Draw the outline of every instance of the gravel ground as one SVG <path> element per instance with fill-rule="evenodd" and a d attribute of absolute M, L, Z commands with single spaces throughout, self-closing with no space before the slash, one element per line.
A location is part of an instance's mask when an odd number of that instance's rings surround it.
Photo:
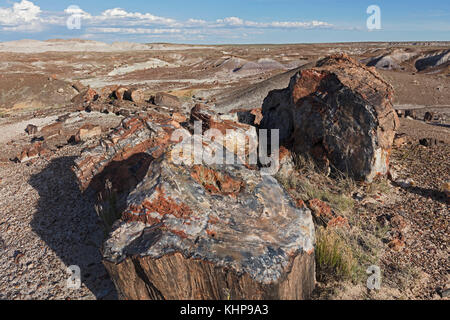
<path fill-rule="evenodd" d="M 80 193 L 74 176 L 70 169 L 74 158 L 80 151 L 80 146 L 72 146 L 68 145 L 55 153 L 50 160 L 40 159 L 33 164 L 1 163 L 0 169 L 0 299 L 116 299 L 117 295 L 114 287 L 101 262 L 101 255 L 99 251 L 103 237 L 102 225 L 98 219 L 93 206 L 94 195 Z M 67 282 L 69 275 L 67 268 L 72 265 L 80 266 L 82 284 L 80 289 L 68 289 Z"/>

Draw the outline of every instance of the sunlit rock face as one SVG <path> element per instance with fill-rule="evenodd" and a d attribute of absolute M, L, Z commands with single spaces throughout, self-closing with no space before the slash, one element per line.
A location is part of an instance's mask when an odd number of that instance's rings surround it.
<path fill-rule="evenodd" d="M 345 55 L 336 55 L 320 60 L 314 68 L 302 70 L 292 77 L 289 87 L 285 89 L 272 91 L 264 101 L 261 128 L 280 129 L 281 143 L 297 153 L 310 154 L 319 162 L 328 166 L 333 166 L 357 179 L 371 181 L 376 175 L 385 175 L 388 171 L 391 148 L 398 124 L 398 118 L 392 106 L 393 88 L 372 68 L 366 67 Z"/>
<path fill-rule="evenodd" d="M 205 130 L 212 128 L 224 133 L 225 139 L 210 141 L 192 133 L 189 123 L 185 128 L 168 115 L 152 115 L 127 119 L 105 139 L 101 140 L 97 146 L 85 150 L 77 161 L 74 169 L 83 189 L 91 187 L 100 189 L 106 178 L 112 181 L 113 187 L 127 196 L 121 219 L 116 222 L 103 247 L 104 262 L 122 297 L 129 299 L 304 299 L 310 298 L 315 282 L 314 244 L 315 240 L 314 227 L 310 211 L 305 208 L 297 208 L 287 193 L 272 176 L 261 174 L 258 168 L 247 165 L 237 153 L 237 149 L 227 144 L 229 134 L 226 129 L 254 132 L 254 127 L 221 119 L 211 111 L 196 107 L 190 116 L 191 120 L 204 117 Z M 212 150 L 221 150 L 222 161 L 215 163 L 188 161 L 196 158 L 199 152 L 212 154 Z M 184 130 L 184 140 L 172 139 L 175 130 Z M 252 135 L 238 135 L 247 141 Z M 229 158 L 234 158 L 234 164 L 226 164 Z M 180 149 L 185 161 L 180 162 Z"/>

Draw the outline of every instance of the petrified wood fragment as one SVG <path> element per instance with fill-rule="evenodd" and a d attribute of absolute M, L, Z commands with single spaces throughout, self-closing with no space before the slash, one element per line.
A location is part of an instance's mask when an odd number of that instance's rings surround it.
<path fill-rule="evenodd" d="M 373 69 L 362 65 L 345 55 L 335 55 L 319 61 L 314 68 L 300 71 L 291 80 L 289 87 L 285 89 L 272 91 L 264 101 L 261 128 L 280 129 L 281 143 L 297 153 L 310 154 L 320 163 L 333 166 L 357 179 L 371 181 L 376 175 L 383 175 L 388 172 L 390 152 L 398 123 L 398 118 L 392 106 L 393 88 Z"/>
<path fill-rule="evenodd" d="M 75 170 L 83 190 L 94 183 L 95 179 L 105 174 L 114 175 L 110 170 L 112 162 L 128 161 L 136 153 L 152 155 L 145 162 L 146 175 L 140 174 L 141 181 L 133 188 L 127 197 L 122 219 L 116 222 L 103 247 L 104 263 L 123 299 L 308 299 L 315 285 L 314 238 L 314 228 L 310 211 L 306 208 L 298 209 L 285 191 L 273 177 L 261 175 L 258 170 L 252 170 L 240 163 L 238 156 L 234 165 L 180 162 L 175 151 L 181 144 L 193 160 L 198 152 L 192 142 L 200 137 L 186 135 L 191 138 L 173 142 L 170 135 L 180 125 L 172 119 L 157 115 L 151 119 L 135 118 L 126 119 L 121 126 L 96 148 L 85 150 L 77 162 Z M 214 141 L 202 141 L 203 149 L 222 148 L 224 160 L 232 151 Z"/>

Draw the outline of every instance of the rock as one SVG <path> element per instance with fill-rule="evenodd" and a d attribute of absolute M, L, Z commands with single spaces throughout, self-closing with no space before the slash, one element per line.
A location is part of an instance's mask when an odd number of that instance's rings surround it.
<path fill-rule="evenodd" d="M 403 111 L 403 110 L 395 110 L 397 114 L 398 118 L 402 118 L 404 114 Z"/>
<path fill-rule="evenodd" d="M 171 108 L 177 109 L 181 108 L 181 103 L 178 97 L 165 93 L 159 92 L 154 96 L 153 103 L 158 106 L 163 106 Z"/>
<path fill-rule="evenodd" d="M 292 154 L 289 150 L 282 146 L 280 147 L 279 156 L 279 169 L 276 176 L 281 179 L 284 180 L 289 179 L 294 173 L 295 175 L 295 164 L 294 159 Z"/>
<path fill-rule="evenodd" d="M 75 141 L 77 142 L 81 142 L 86 141 L 93 138 L 101 135 L 102 134 L 102 130 L 100 126 L 96 126 L 91 124 L 86 124 L 80 128 L 75 136 Z"/>
<path fill-rule="evenodd" d="M 201 122 L 203 134 L 209 130 L 216 130 L 221 133 L 224 145 L 230 152 L 238 154 L 240 160 L 248 165 L 256 165 L 256 160 L 252 164 L 250 158 L 252 155 L 256 157 L 258 150 L 258 136 L 255 127 L 241 123 L 228 120 L 221 120 L 219 115 L 213 111 L 207 106 L 203 104 L 196 104 L 191 111 L 190 120 L 192 132 L 194 129 L 195 122 Z"/>
<path fill-rule="evenodd" d="M 426 122 L 430 122 L 433 121 L 434 117 L 434 113 L 430 112 L 426 112 L 424 117 L 424 121 Z"/>
<path fill-rule="evenodd" d="M 86 107 L 92 102 L 97 100 L 99 97 L 98 93 L 93 89 L 89 87 L 86 87 L 88 88 L 84 90 L 74 97 L 71 100 L 75 107 L 81 111 L 82 110 Z"/>
<path fill-rule="evenodd" d="M 49 153 L 49 151 L 44 141 L 36 141 L 29 146 L 23 149 L 21 153 L 18 155 L 16 159 L 21 163 L 27 162 L 34 159 L 47 154 Z"/>
<path fill-rule="evenodd" d="M 128 89 L 126 87 L 120 86 L 113 91 L 113 93 L 115 98 L 119 100 L 124 100 L 125 93 L 126 93 Z"/>
<path fill-rule="evenodd" d="M 308 153 L 324 165 L 331 164 L 339 170 L 359 180 L 371 181 L 378 175 L 387 174 L 389 166 L 389 157 L 395 133 L 399 123 L 397 115 L 392 107 L 393 88 L 372 69 L 362 65 L 345 55 L 336 55 L 320 60 L 314 68 L 302 70 L 292 77 L 289 88 L 271 91 L 264 101 L 262 112 L 263 118 L 260 127 L 267 129 L 280 129 L 280 142 L 296 153 Z"/>
<path fill-rule="evenodd" d="M 404 231 L 405 233 L 408 229 L 408 226 L 406 220 L 401 216 L 397 214 L 392 217 L 391 216 L 390 223 L 392 226 L 394 228 L 398 230 L 403 233 Z"/>
<path fill-rule="evenodd" d="M 87 90 L 87 87 L 82 84 L 82 83 L 78 81 L 74 83 L 73 82 L 72 86 L 74 89 L 80 93 Z"/>
<path fill-rule="evenodd" d="M 178 147 L 184 146 L 193 159 L 197 151 L 190 142 L 200 137 L 185 133 L 190 139 L 171 141 L 175 130 L 174 121 L 168 114 L 149 114 L 149 118 L 139 117 L 125 119 L 120 126 L 93 148 L 84 151 L 73 167 L 83 189 L 93 186 L 102 173 L 108 171 L 112 177 L 121 165 L 140 155 L 152 155 L 145 164 L 136 167 L 144 170 L 140 180 L 130 191 L 125 191 L 126 203 L 121 220 L 117 221 L 103 246 L 103 261 L 122 299 L 191 299 L 195 300 L 266 299 L 309 299 L 315 283 L 314 241 L 314 227 L 310 211 L 305 208 L 296 208 L 291 199 L 274 178 L 248 168 L 242 163 L 232 164 L 179 163 L 176 158 Z M 203 146 L 207 149 L 218 147 L 224 150 L 224 159 L 229 151 L 217 142 L 203 140 Z M 207 125 L 226 126 L 215 121 L 212 113 Z M 192 115 L 197 118 L 207 110 L 198 110 Z"/>
<path fill-rule="evenodd" d="M 349 223 L 347 218 L 340 216 L 338 216 L 333 218 L 328 222 L 327 227 L 327 228 L 344 229 L 349 229 L 350 227 Z"/>
<path fill-rule="evenodd" d="M 436 139 L 430 138 L 424 138 L 419 140 L 419 144 L 423 146 L 428 147 L 434 146 L 440 144 L 441 142 Z"/>
<path fill-rule="evenodd" d="M 321 225 L 327 226 L 329 221 L 333 219 L 334 215 L 330 206 L 324 202 L 318 199 L 313 199 L 308 202 L 308 206 L 311 210 L 316 223 L 323 224 Z"/>
<path fill-rule="evenodd" d="M 62 134 L 62 131 L 63 127 L 61 122 L 55 122 L 55 123 L 45 126 L 41 128 L 40 132 L 44 137 L 47 140 L 51 139 L 58 136 Z"/>
<path fill-rule="evenodd" d="M 446 290 L 442 290 L 440 293 L 440 296 L 443 298 L 450 298 L 450 289 L 444 289 Z"/>
<path fill-rule="evenodd" d="M 405 242 L 400 239 L 396 238 L 395 238 L 388 244 L 389 248 L 390 248 L 394 251 L 398 252 L 402 251 L 405 247 Z"/>
<path fill-rule="evenodd" d="M 243 123 L 258 127 L 263 119 L 262 110 L 261 108 L 256 108 L 248 110 L 244 109 L 240 110 L 233 110 L 229 112 L 232 114 L 237 114 L 238 120 L 241 123 Z"/>
<path fill-rule="evenodd" d="M 145 100 L 145 95 L 143 91 L 138 89 L 128 89 L 124 94 L 124 99 L 135 102 L 136 103 L 144 103 L 146 99 Z"/>
<path fill-rule="evenodd" d="M 38 127 L 34 125 L 30 124 L 26 126 L 25 132 L 29 135 L 33 135 L 37 133 L 38 131 Z"/>
<path fill-rule="evenodd" d="M 57 121 L 60 122 L 64 123 L 65 122 L 70 118 L 70 113 L 68 113 L 63 115 L 62 115 L 58 117 Z"/>
<path fill-rule="evenodd" d="M 399 148 L 406 144 L 408 140 L 407 139 L 407 135 L 405 134 L 396 134 L 393 143 L 395 147 Z"/>
<path fill-rule="evenodd" d="M 120 115 L 126 117 L 130 117 L 131 113 L 129 110 L 125 109 L 121 109 L 115 114 Z"/>
<path fill-rule="evenodd" d="M 411 118 L 409 119 L 416 120 L 417 118 L 417 114 L 415 110 L 405 110 L 405 118 Z"/>
<path fill-rule="evenodd" d="M 407 179 L 405 180 L 403 179 L 399 179 L 395 181 L 396 184 L 401 187 L 405 189 L 410 188 L 415 186 L 415 182 L 411 179 Z"/>
<path fill-rule="evenodd" d="M 447 200 L 450 200 L 450 182 L 447 182 L 442 185 L 442 191 L 446 194 L 447 198 Z"/>

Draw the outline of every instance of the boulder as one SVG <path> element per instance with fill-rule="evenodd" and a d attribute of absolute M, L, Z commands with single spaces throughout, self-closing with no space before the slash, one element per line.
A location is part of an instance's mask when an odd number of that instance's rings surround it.
<path fill-rule="evenodd" d="M 424 116 L 424 120 L 425 122 L 429 122 L 433 121 L 434 117 L 434 113 L 432 112 L 426 112 Z"/>
<path fill-rule="evenodd" d="M 128 89 L 124 94 L 124 99 L 135 102 L 136 103 L 143 103 L 146 101 L 144 92 L 142 90 L 138 89 Z"/>
<path fill-rule="evenodd" d="M 119 100 L 124 100 L 125 94 L 126 93 L 128 89 L 126 87 L 120 86 L 113 91 L 113 93 L 115 98 Z"/>
<path fill-rule="evenodd" d="M 100 126 L 98 126 L 90 124 L 86 124 L 80 128 L 75 136 L 75 141 L 78 142 L 86 141 L 93 138 L 101 135 L 102 134 L 102 130 Z"/>
<path fill-rule="evenodd" d="M 93 89 L 89 87 L 87 87 L 87 88 L 74 97 L 71 100 L 75 107 L 81 111 L 82 110 L 86 107 L 92 102 L 97 100 L 99 97 L 98 93 Z"/>
<path fill-rule="evenodd" d="M 62 134 L 63 124 L 60 122 L 55 122 L 53 123 L 48 125 L 41 128 L 40 132 L 44 137 L 47 140 L 57 137 Z"/>
<path fill-rule="evenodd" d="M 179 109 L 181 107 L 181 103 L 178 97 L 165 93 L 159 92 L 154 96 L 153 103 L 158 106 L 162 106 L 175 109 Z"/>
<path fill-rule="evenodd" d="M 199 138 L 204 149 L 222 148 L 224 159 L 230 151 L 216 141 L 205 140 L 180 127 L 169 115 L 153 113 L 145 117 L 136 117 L 124 119 L 121 125 L 95 147 L 83 151 L 74 168 L 82 189 L 104 185 L 100 178 L 119 176 L 120 168 L 129 167 L 128 162 L 137 157 L 145 160 L 134 166 L 134 170 L 142 170 L 139 180 L 132 184 L 129 190 L 123 190 L 124 181 L 112 181 L 113 187 L 126 196 L 121 219 L 117 221 L 103 246 L 103 262 L 123 299 L 192 299 L 196 300 L 267 299 L 310 299 L 315 282 L 314 242 L 315 238 L 311 212 L 306 208 L 297 208 L 289 196 L 273 177 L 248 168 L 243 163 L 227 164 L 212 164 L 177 161 L 177 149 L 182 146 L 188 155 L 186 159 L 194 159 L 199 151 L 192 142 Z M 220 126 L 213 113 L 209 120 L 204 116 L 209 112 L 198 107 L 191 117 L 206 120 L 207 124 Z M 185 132 L 185 140 L 173 139 L 176 128 Z"/>
<path fill-rule="evenodd" d="M 405 110 L 405 118 L 410 118 L 408 119 L 416 120 L 417 118 L 417 112 L 414 110 Z"/>
<path fill-rule="evenodd" d="M 30 124 L 26 126 L 25 132 L 29 135 L 33 135 L 37 133 L 38 131 L 38 127 L 34 125 Z"/>
<path fill-rule="evenodd" d="M 49 153 L 49 151 L 45 142 L 41 141 L 35 141 L 29 146 L 24 148 L 21 153 L 17 156 L 17 161 L 22 163 L 27 162 L 29 161 L 45 155 Z"/>
<path fill-rule="evenodd" d="M 299 154 L 306 153 L 311 155 L 322 164 L 329 164 L 359 180 L 372 181 L 375 176 L 387 174 L 389 166 L 389 158 L 394 137 L 399 124 L 398 116 L 392 107 L 393 88 L 373 69 L 364 66 L 345 55 L 335 55 L 318 61 L 314 68 L 302 70 L 293 76 L 287 89 L 271 91 L 263 103 L 261 128 L 280 130 L 280 143 Z"/>

